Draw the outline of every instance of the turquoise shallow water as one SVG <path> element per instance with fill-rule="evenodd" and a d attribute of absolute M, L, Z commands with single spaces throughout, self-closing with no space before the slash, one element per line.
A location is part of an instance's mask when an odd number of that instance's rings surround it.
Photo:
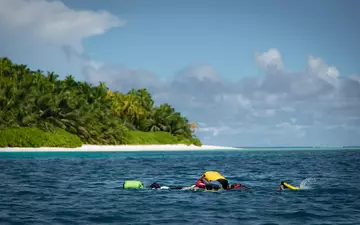
<path fill-rule="evenodd" d="M 152 152 L 100 153 L 0 153 L 0 224 L 360 224 L 360 151 L 345 150 L 321 151 L 274 151 L 267 151 Z M 198 192 L 175 190 L 122 190 L 123 181 L 127 179 L 139 179 L 148 187 L 153 181 L 164 185 L 187 186 L 194 184 L 199 176 L 206 170 L 217 170 L 229 179 L 230 183 L 239 182 L 251 188 L 251 191 Z M 299 191 L 274 192 L 282 179 L 293 185 L 301 184 L 306 189 Z"/>

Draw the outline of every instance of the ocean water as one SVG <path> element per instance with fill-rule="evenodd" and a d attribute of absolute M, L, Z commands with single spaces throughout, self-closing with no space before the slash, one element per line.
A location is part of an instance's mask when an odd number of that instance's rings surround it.
<path fill-rule="evenodd" d="M 0 224 L 208 224 L 360 224 L 360 151 L 344 150 L 322 151 L 318 150 L 306 151 L 272 151 L 203 151 L 165 152 L 87 153 L 82 152 L 66 153 L 0 153 Z M 169 186 L 191 186 L 206 170 L 216 170 L 229 179 L 230 183 L 238 182 L 248 187 L 248 191 L 199 192 L 178 190 L 131 190 L 122 188 L 124 180 L 133 179 L 141 180 L 147 187 L 154 182 Z M 274 191 L 283 179 L 293 185 L 301 185 L 302 191 Z"/>

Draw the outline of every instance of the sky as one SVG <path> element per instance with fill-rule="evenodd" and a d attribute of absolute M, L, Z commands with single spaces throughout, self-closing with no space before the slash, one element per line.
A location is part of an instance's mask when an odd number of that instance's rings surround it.
<path fill-rule="evenodd" d="M 147 88 L 157 104 L 168 103 L 190 120 L 198 124 L 196 135 L 205 144 L 232 146 L 327 146 L 360 145 L 360 28 L 357 24 L 360 19 L 360 1 L 353 0 L 343 1 L 338 0 L 296 1 L 275 0 L 271 1 L 200 0 L 196 1 L 136 0 L 127 1 L 123 0 L 0 0 L 0 57 L 9 57 L 14 63 L 27 64 L 30 68 L 56 72 L 62 79 L 71 73 L 78 81 L 85 81 L 97 85 L 100 81 L 105 82 L 110 89 L 126 92 L 133 88 Z"/>

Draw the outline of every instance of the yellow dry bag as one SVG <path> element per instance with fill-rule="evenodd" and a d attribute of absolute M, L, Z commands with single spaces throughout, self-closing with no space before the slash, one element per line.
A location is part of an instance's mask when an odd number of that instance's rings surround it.
<path fill-rule="evenodd" d="M 202 175 L 203 178 L 209 182 L 211 181 L 215 181 L 221 179 L 228 180 L 219 173 L 215 171 L 208 171 L 206 172 Z"/>

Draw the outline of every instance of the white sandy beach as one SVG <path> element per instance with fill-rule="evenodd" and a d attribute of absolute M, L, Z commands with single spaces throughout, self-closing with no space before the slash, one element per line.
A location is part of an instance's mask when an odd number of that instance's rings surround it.
<path fill-rule="evenodd" d="M 224 146 L 202 145 L 201 147 L 193 145 L 176 144 L 172 145 L 108 145 L 104 146 L 98 145 L 83 145 L 82 147 L 74 148 L 64 148 L 50 147 L 32 148 L 12 147 L 0 148 L 0 152 L 60 152 L 70 152 L 74 151 L 81 152 L 116 152 L 139 151 L 187 151 L 200 150 L 198 151 L 207 150 L 240 150 L 241 148 L 228 147 Z"/>

